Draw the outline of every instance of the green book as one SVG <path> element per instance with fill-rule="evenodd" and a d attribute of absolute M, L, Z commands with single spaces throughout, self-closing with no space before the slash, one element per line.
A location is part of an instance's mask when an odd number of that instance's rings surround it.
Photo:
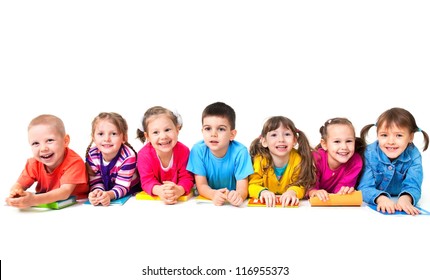
<path fill-rule="evenodd" d="M 33 207 L 40 208 L 46 208 L 58 210 L 72 205 L 77 203 L 76 198 L 75 196 L 70 196 L 70 197 L 66 199 L 44 204 L 40 204 Z"/>

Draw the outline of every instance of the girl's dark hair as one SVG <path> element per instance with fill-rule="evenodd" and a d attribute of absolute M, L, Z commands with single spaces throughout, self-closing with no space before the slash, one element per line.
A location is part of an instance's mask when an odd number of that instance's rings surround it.
<path fill-rule="evenodd" d="M 267 160 L 267 165 L 262 167 L 265 173 L 269 168 L 273 166 L 273 160 L 268 148 L 262 146 L 261 142 L 261 138 L 266 136 L 268 132 L 275 130 L 281 126 L 291 130 L 297 140 L 298 146 L 297 150 L 301 157 L 301 164 L 295 168 L 300 168 L 300 173 L 298 177 L 298 181 L 290 184 L 287 187 L 294 185 L 302 185 L 307 189 L 315 183 L 316 179 L 314 162 L 313 161 L 312 150 L 306 135 L 295 127 L 294 123 L 289 118 L 282 116 L 273 116 L 264 123 L 260 136 L 253 140 L 250 146 L 250 153 L 253 163 L 256 156 L 259 155 Z"/>
<path fill-rule="evenodd" d="M 370 129 L 375 125 L 378 131 L 383 128 L 392 127 L 390 126 L 395 126 L 408 129 L 410 133 L 422 132 L 424 139 L 424 146 L 423 151 L 427 150 L 429 143 L 429 137 L 427 133 L 419 128 L 416 123 L 414 116 L 408 111 L 402 108 L 394 107 L 382 113 L 378 118 L 376 124 L 369 124 L 365 126 L 361 129 L 360 136 L 364 143 Z"/>

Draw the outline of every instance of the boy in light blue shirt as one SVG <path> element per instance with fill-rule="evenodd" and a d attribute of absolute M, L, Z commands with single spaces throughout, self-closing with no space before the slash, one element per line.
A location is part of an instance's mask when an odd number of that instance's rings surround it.
<path fill-rule="evenodd" d="M 248 176 L 254 172 L 250 155 L 246 146 L 234 140 L 237 132 L 235 128 L 235 111 L 228 105 L 222 102 L 216 102 L 207 106 L 202 113 L 202 129 L 203 139 L 196 143 L 191 150 L 187 167 L 190 172 L 194 173 L 197 189 L 200 195 L 211 200 L 215 205 L 220 206 L 227 202 L 235 206 L 240 206 L 248 196 Z"/>

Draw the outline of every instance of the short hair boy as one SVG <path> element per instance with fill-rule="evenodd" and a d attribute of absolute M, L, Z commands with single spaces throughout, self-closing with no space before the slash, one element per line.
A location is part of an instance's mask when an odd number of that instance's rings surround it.
<path fill-rule="evenodd" d="M 68 147 L 70 140 L 70 136 L 66 133 L 63 121 L 59 118 L 53 115 L 44 114 L 38 116 L 31 121 L 28 127 L 28 140 L 32 150 L 33 157 L 27 160 L 25 167 L 17 181 L 12 187 L 9 196 L 6 200 L 8 205 L 20 208 L 25 208 L 66 199 L 73 195 L 80 199 L 86 198 L 88 194 L 88 185 L 85 164 L 82 158 L 75 152 Z M 36 189 L 36 193 L 25 191 L 32 186 L 37 181 Z"/>
<path fill-rule="evenodd" d="M 187 169 L 195 175 L 197 189 L 200 195 L 213 201 L 214 204 L 219 206 L 227 202 L 235 206 L 240 206 L 248 196 L 248 176 L 254 172 L 250 155 L 246 146 L 234 140 L 237 133 L 235 126 L 236 115 L 232 107 L 222 102 L 216 102 L 207 106 L 202 113 L 202 129 L 203 139 L 198 142 L 192 147 L 189 158 Z"/>

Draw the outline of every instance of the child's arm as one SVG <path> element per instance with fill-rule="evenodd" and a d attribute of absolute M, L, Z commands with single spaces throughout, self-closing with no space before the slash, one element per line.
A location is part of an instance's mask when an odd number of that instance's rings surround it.
<path fill-rule="evenodd" d="M 195 175 L 196 186 L 199 194 L 206 198 L 211 199 L 214 204 L 215 205 L 220 206 L 224 204 L 227 198 L 226 193 L 226 189 L 222 189 L 216 190 L 211 188 L 208 184 L 207 180 L 205 176 Z"/>
<path fill-rule="evenodd" d="M 35 194 L 30 192 L 24 192 L 22 197 L 14 198 L 7 198 L 6 202 L 8 205 L 20 208 L 27 208 L 33 206 L 54 202 L 59 200 L 63 200 L 69 198 L 73 191 L 76 185 L 74 184 L 62 184 L 61 187 L 48 192 L 44 193 Z"/>

